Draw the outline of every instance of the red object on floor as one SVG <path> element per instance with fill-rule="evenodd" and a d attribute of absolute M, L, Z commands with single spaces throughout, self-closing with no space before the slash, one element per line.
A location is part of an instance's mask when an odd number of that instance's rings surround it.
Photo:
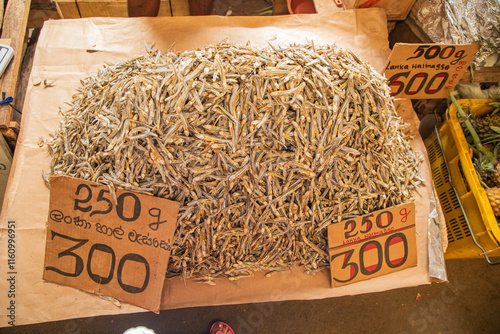
<path fill-rule="evenodd" d="M 316 11 L 313 0 L 287 0 L 288 9 L 291 15 L 292 14 L 311 14 L 316 13 Z"/>
<path fill-rule="evenodd" d="M 231 327 L 227 324 L 221 321 L 216 321 L 212 326 L 209 334 L 235 334 Z"/>

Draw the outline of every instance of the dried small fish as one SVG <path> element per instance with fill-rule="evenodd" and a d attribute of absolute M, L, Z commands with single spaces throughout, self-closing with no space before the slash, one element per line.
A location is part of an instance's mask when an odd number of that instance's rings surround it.
<path fill-rule="evenodd" d="M 106 64 L 95 74 L 81 80 L 82 85 L 73 97 L 60 128 L 47 143 L 52 158 L 49 175 L 68 175 L 107 184 L 113 194 L 116 186 L 181 202 L 179 218 L 167 276 L 189 278 L 208 284 L 215 284 L 214 278 L 224 277 L 234 280 L 249 276 L 255 271 L 266 270 L 268 276 L 296 265 L 302 265 L 307 273 L 314 273 L 328 265 L 326 226 L 339 220 L 407 202 L 412 199 L 412 191 L 420 182 L 420 160 L 408 143 L 410 139 L 404 132 L 406 125 L 397 115 L 384 78 L 351 52 L 332 45 L 294 45 L 261 49 L 224 42 L 195 51 L 163 53 L 147 46 L 147 54 L 114 64 Z"/>
<path fill-rule="evenodd" d="M 44 88 L 52 87 L 55 85 L 53 85 L 55 81 L 54 79 L 54 81 L 50 81 L 50 82 L 45 79 L 44 81 L 43 79 Z"/>

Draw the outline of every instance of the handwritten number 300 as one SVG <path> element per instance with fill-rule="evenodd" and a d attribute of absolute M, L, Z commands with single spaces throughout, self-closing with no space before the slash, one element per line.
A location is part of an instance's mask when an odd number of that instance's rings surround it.
<path fill-rule="evenodd" d="M 105 197 L 106 194 L 110 194 L 109 190 L 101 189 L 97 195 L 96 204 L 104 202 L 106 209 L 102 210 L 92 210 L 92 205 L 84 206 L 92 200 L 93 194 L 92 190 L 87 184 L 79 184 L 74 195 L 78 196 L 82 195 L 87 197 L 79 199 L 75 197 L 74 205 L 74 209 L 83 212 L 90 212 L 90 216 L 98 214 L 107 214 L 111 212 L 113 208 L 113 205 L 110 199 Z M 140 216 L 141 210 L 141 203 L 139 198 L 134 194 L 129 192 L 125 192 L 118 196 L 117 199 L 116 212 L 119 218 L 125 221 L 130 222 L 137 220 Z M 133 201 L 133 207 L 132 216 L 127 217 L 124 212 L 126 199 L 128 198 Z"/>
<path fill-rule="evenodd" d="M 149 283 L 150 273 L 149 264 L 145 258 L 140 255 L 134 253 L 130 253 L 125 255 L 120 259 L 117 270 L 117 282 L 124 291 L 135 294 L 142 292 L 146 289 Z M 104 244 L 93 244 L 89 251 L 87 263 L 87 272 L 90 278 L 95 282 L 102 285 L 107 284 L 113 280 L 116 257 L 112 248 Z M 90 240 L 86 239 L 80 239 L 74 238 L 52 231 L 51 232 L 51 240 L 57 237 L 75 242 L 75 245 L 59 253 L 57 258 L 68 257 L 73 257 L 75 260 L 75 267 L 73 272 L 67 272 L 53 266 L 47 266 L 46 271 L 53 271 L 61 275 L 69 277 L 78 277 L 84 271 L 84 262 L 82 258 L 73 252 L 84 245 Z M 141 287 L 134 286 L 123 283 L 122 277 L 123 267 L 127 261 L 131 261 L 143 264 L 145 269 L 144 281 Z M 93 257 L 96 251 L 98 251 L 109 254 L 111 257 L 111 263 L 107 277 L 105 277 L 95 274 L 92 269 Z"/>
<path fill-rule="evenodd" d="M 334 277 L 332 278 L 339 283 L 346 283 L 353 280 L 358 274 L 360 270 L 363 275 L 368 276 L 377 273 L 382 267 L 384 260 L 386 265 L 391 268 L 396 268 L 401 266 L 408 260 L 408 242 L 406 236 L 402 233 L 395 233 L 387 238 L 383 249 L 378 240 L 372 240 L 364 243 L 359 250 L 358 257 L 360 261 L 352 260 L 355 250 L 353 249 L 340 253 L 331 256 L 331 263 L 335 259 L 343 256 L 343 261 L 340 270 L 349 268 L 349 277 L 344 280 Z M 370 251 L 371 250 L 376 250 L 377 254 L 377 260 L 376 264 L 368 267 L 366 267 L 365 260 L 365 252 Z M 391 246 L 399 243 L 400 241 L 404 248 L 402 257 L 396 258 L 392 258 L 390 252 Z"/>

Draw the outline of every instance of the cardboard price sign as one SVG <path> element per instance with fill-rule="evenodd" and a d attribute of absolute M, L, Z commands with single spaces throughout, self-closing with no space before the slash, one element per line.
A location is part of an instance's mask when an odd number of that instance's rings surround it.
<path fill-rule="evenodd" d="M 89 292 L 111 297 L 140 306 L 159 313 L 163 285 L 168 264 L 173 236 L 176 226 L 179 203 L 160 198 L 118 189 L 114 198 L 108 187 L 100 184 L 63 176 L 58 176 L 50 178 L 50 198 L 45 259 L 43 278 L 49 281 L 78 288 Z"/>
<path fill-rule="evenodd" d="M 375 212 L 369 214 L 330 225 L 328 229 L 329 251 L 332 287 L 340 286 L 372 278 L 417 265 L 416 233 L 415 224 L 415 204 L 411 202 Z"/>
<path fill-rule="evenodd" d="M 391 96 L 415 99 L 446 98 L 460 80 L 470 64 L 474 59 L 475 55 L 479 49 L 480 45 L 476 44 L 453 45 L 451 44 L 412 44 L 396 43 L 390 55 L 388 63 L 384 72 L 391 90 Z"/>

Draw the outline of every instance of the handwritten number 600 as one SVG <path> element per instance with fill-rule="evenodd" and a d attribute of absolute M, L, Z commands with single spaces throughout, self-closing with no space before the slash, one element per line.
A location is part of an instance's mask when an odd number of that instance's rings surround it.
<path fill-rule="evenodd" d="M 144 291 L 149 284 L 150 272 L 149 264 L 145 258 L 140 255 L 134 253 L 130 253 L 125 255 L 120 259 L 117 270 L 117 279 L 118 283 L 123 290 L 130 293 L 136 294 Z M 89 251 L 87 262 L 87 272 L 90 278 L 96 283 L 104 285 L 109 283 L 113 280 L 116 256 L 112 248 L 107 245 L 98 243 L 93 245 L 92 245 Z M 84 245 L 90 240 L 86 239 L 80 239 L 74 238 L 52 231 L 51 232 L 51 240 L 57 237 L 75 242 L 76 244 L 58 254 L 58 258 L 71 257 L 75 259 L 75 267 L 74 272 L 67 272 L 53 266 L 46 266 L 46 271 L 53 271 L 61 275 L 69 277 L 77 277 L 84 271 L 84 262 L 82 258 L 73 252 Z M 127 261 L 139 263 L 144 265 L 145 274 L 143 283 L 141 287 L 134 286 L 123 283 L 122 275 L 124 266 Z M 93 272 L 92 260 L 94 255 L 98 251 L 109 254 L 111 257 L 111 262 L 107 277 L 105 277 L 98 275 Z"/>
<path fill-rule="evenodd" d="M 415 95 L 421 91 L 425 86 L 424 90 L 426 94 L 434 94 L 441 90 L 445 84 L 449 76 L 449 72 L 442 72 L 436 73 L 427 83 L 428 74 L 424 72 L 420 72 L 415 74 L 411 77 L 406 85 L 402 77 L 407 79 L 411 72 L 407 71 L 408 72 L 403 72 L 394 74 L 388 81 L 388 85 L 392 88 L 396 88 L 396 91 L 389 94 L 392 96 L 397 95 L 403 91 L 407 95 Z M 413 87 L 416 81 L 418 85 L 418 88 Z M 436 80 L 440 80 L 439 84 L 435 84 Z"/>

